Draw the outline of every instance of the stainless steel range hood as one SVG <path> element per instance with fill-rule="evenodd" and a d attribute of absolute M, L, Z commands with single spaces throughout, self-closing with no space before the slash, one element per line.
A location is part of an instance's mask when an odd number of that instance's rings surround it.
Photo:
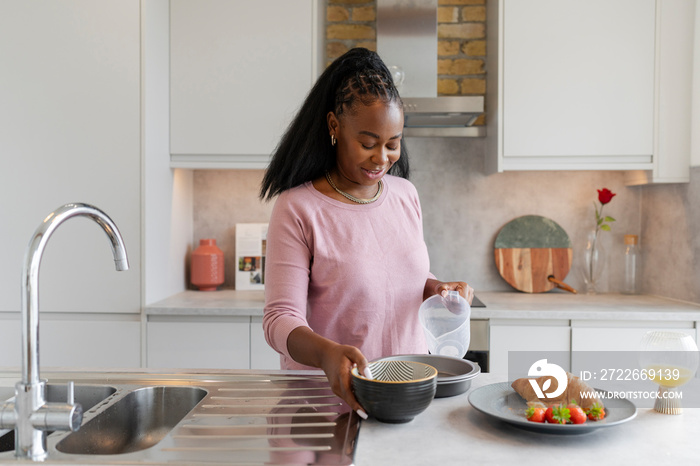
<path fill-rule="evenodd" d="M 471 126 L 477 117 L 484 112 L 484 96 L 437 96 L 437 0 L 377 0 L 377 52 L 393 72 L 395 81 L 404 102 L 405 136 L 432 136 L 443 137 L 447 136 L 472 137 L 485 135 L 485 128 Z"/>

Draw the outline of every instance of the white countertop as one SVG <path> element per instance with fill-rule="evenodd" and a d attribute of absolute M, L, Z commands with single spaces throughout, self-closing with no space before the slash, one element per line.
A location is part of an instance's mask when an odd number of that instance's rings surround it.
<path fill-rule="evenodd" d="M 698 464 L 700 456 L 700 408 L 685 407 L 682 415 L 663 415 L 650 408 L 638 408 L 636 417 L 622 424 L 602 428 L 578 435 L 560 435 L 528 431 L 485 415 L 473 408 L 468 400 L 470 394 L 478 388 L 507 380 L 494 374 L 482 373 L 472 380 L 470 390 L 456 396 L 434 399 L 426 410 L 409 422 L 402 424 L 387 424 L 371 419 L 361 421 L 354 459 L 355 466 L 495 465 L 542 466 L 569 466 L 648 464 L 681 466 Z M 141 372 L 149 380 L 157 379 L 158 374 L 166 374 L 170 383 L 189 377 L 189 371 L 179 375 L 168 370 L 128 369 L 128 374 L 109 373 L 111 383 L 118 384 L 125 379 L 133 384 Z M 202 370 L 191 374 L 199 374 L 211 381 L 221 377 L 228 381 L 231 374 L 269 374 L 269 371 Z M 88 369 L 73 368 L 59 377 L 74 380 L 84 378 L 101 382 L 101 373 L 90 374 Z M 9 380 L 1 386 L 10 387 L 19 376 L 19 371 L 15 368 L 0 375 Z M 121 463 L 119 454 L 110 459 L 94 463 L 135 464 L 131 461 Z M 700 379 L 696 378 L 682 389 L 700 390 Z M 52 380 L 58 375 L 54 370 L 42 374 Z M 18 462 L 14 458 L 6 462 Z"/>
<path fill-rule="evenodd" d="M 486 304 L 485 308 L 472 308 L 471 319 L 577 319 L 600 320 L 676 320 L 693 321 L 700 320 L 700 305 L 656 296 L 644 295 L 601 294 L 594 295 L 575 294 L 556 290 L 547 293 L 533 294 L 514 292 L 478 292 L 477 297 Z M 264 291 L 223 290 L 208 292 L 188 290 L 158 302 L 146 306 L 147 315 L 262 316 L 264 304 Z"/>
<path fill-rule="evenodd" d="M 528 431 L 487 416 L 474 409 L 468 401 L 469 394 L 476 388 L 506 380 L 485 372 L 474 379 L 470 388 L 466 393 L 451 398 L 436 398 L 425 411 L 406 424 L 385 424 L 372 419 L 362 421 L 355 459 L 356 466 L 393 465 L 409 466 L 473 464 L 484 465 L 498 465 L 515 464 L 524 466 L 571 465 L 671 464 L 675 466 L 699 464 L 700 458 L 700 408 L 685 408 L 682 415 L 663 415 L 650 408 L 639 408 L 635 418 L 623 424 L 597 429 L 581 435 L 567 435 L 547 434 Z M 691 383 L 700 390 L 700 379 L 695 378 Z"/>
<path fill-rule="evenodd" d="M 264 291 L 246 291 L 225 289 L 214 291 L 200 291 L 188 290 L 152 304 L 146 306 L 146 314 L 151 315 L 206 315 L 219 316 L 223 315 L 232 316 L 262 316 L 264 305 Z"/>

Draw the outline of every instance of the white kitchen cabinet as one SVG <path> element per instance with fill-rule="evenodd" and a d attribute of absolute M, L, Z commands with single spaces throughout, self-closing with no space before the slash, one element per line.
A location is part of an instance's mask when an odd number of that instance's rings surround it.
<path fill-rule="evenodd" d="M 488 170 L 492 172 L 508 170 L 633 170 L 654 171 L 654 181 L 687 181 L 689 171 L 690 115 L 690 80 L 692 68 L 693 16 L 694 2 L 667 0 L 499 0 L 488 3 L 488 86 L 490 90 L 487 112 Z"/>
<path fill-rule="evenodd" d="M 117 320 L 98 315 L 93 318 L 82 316 L 75 316 L 59 319 L 44 320 L 40 324 L 40 363 L 42 367 L 109 368 L 141 368 L 141 324 L 139 316 L 129 316 L 128 320 L 121 319 Z"/>
<path fill-rule="evenodd" d="M 655 118 L 654 136 L 655 140 L 653 166 L 650 170 L 633 171 L 628 173 L 626 181 L 628 185 L 638 185 L 650 183 L 689 182 L 689 173 L 692 132 L 691 121 L 697 121 L 700 115 L 695 115 L 692 109 L 693 91 L 693 50 L 694 38 L 700 31 L 694 31 L 696 1 L 676 0 L 657 0 L 656 69 Z"/>
<path fill-rule="evenodd" d="M 83 219 L 70 219 L 57 230 L 48 242 L 42 261 L 40 291 L 41 312 L 139 313 L 141 282 L 141 205 L 140 2 L 136 0 L 68 0 L 49 2 L 6 1 L 0 3 L 0 145 L 2 163 L 0 174 L 0 241 L 4 246 L 0 262 L 0 312 L 18 312 L 20 308 L 20 278 L 25 250 L 35 230 L 51 211 L 66 203 L 85 202 L 101 208 L 114 220 L 124 238 L 130 263 L 130 271 L 116 272 L 108 238 L 97 224 Z"/>
<path fill-rule="evenodd" d="M 315 81 L 322 53 L 318 50 L 323 41 L 318 40 L 319 20 L 323 22 L 325 2 L 315 0 L 268 0 L 252 2 L 245 0 L 170 0 L 171 75 L 171 166 L 187 168 L 265 168 L 269 157 L 289 122 Z"/>
<path fill-rule="evenodd" d="M 657 330 L 664 330 L 684 333 L 690 335 L 697 341 L 697 334 L 694 321 L 676 321 L 672 322 L 656 321 L 596 321 L 572 321 L 572 368 L 574 373 L 584 370 L 591 370 L 586 365 L 585 360 L 599 362 L 601 358 L 598 352 L 606 352 L 611 365 L 624 365 L 618 369 L 636 368 L 641 341 L 647 332 Z M 612 352 L 622 352 L 618 355 L 610 354 Z M 592 354 L 585 354 L 592 351 Z M 627 365 L 623 364 L 627 360 Z"/>
<path fill-rule="evenodd" d="M 571 331 L 568 320 L 533 320 L 511 319 L 491 319 L 489 330 L 489 372 L 496 373 L 506 376 L 512 371 L 527 372 L 528 367 L 521 367 L 513 368 L 509 367 L 509 352 L 533 352 L 531 364 L 541 358 L 536 352 L 542 352 L 542 357 L 547 357 L 550 363 L 559 364 L 564 370 L 569 370 L 570 366 Z"/>
<path fill-rule="evenodd" d="M 0 366 L 17 367 L 21 365 L 21 326 L 19 313 L 0 313 Z"/>
<path fill-rule="evenodd" d="M 222 369 L 248 369 L 250 365 L 250 317 L 224 316 L 220 317 L 208 316 L 204 318 L 196 316 L 149 316 L 147 327 L 147 368 L 197 369 L 203 368 Z"/>
<path fill-rule="evenodd" d="M 528 367 L 509 367 L 508 352 L 520 352 L 519 359 L 523 356 L 522 352 L 533 352 L 530 359 L 532 363 L 541 358 L 546 358 L 577 375 L 582 370 L 590 370 L 590 365 L 608 362 L 616 368 L 636 367 L 640 342 L 647 331 L 658 330 L 677 331 L 691 335 L 697 341 L 696 321 L 660 321 L 570 320 L 516 319 L 490 319 L 490 372 L 497 372 L 506 375 L 514 371 L 526 372 Z"/>
<path fill-rule="evenodd" d="M 665 330 L 685 333 L 697 339 L 696 330 L 692 321 L 671 322 L 653 321 L 655 322 L 631 321 L 618 322 L 614 321 L 572 321 L 572 351 L 639 351 L 642 338 L 647 332 L 657 330 Z"/>
<path fill-rule="evenodd" d="M 139 315 L 65 314 L 52 313 L 47 315 L 40 316 L 39 333 L 39 361 L 41 370 L 50 367 L 83 368 L 141 368 L 141 324 Z M 0 366 L 20 367 L 21 363 L 21 320 L 19 312 L 0 316 Z"/>
<path fill-rule="evenodd" d="M 262 317 L 251 317 L 250 337 L 251 369 L 272 369 L 276 370 L 280 369 L 280 355 L 268 345 L 265 339 L 262 324 Z"/>

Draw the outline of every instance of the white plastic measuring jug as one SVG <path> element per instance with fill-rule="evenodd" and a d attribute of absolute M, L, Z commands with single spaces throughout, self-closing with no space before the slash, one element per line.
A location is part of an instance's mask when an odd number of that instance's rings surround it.
<path fill-rule="evenodd" d="M 419 319 L 424 331 L 430 353 L 433 354 L 463 358 L 469 348 L 470 338 L 470 316 L 471 308 L 467 301 L 456 291 L 449 291 L 447 296 L 436 295 L 432 296 L 423 302 L 419 310 Z"/>

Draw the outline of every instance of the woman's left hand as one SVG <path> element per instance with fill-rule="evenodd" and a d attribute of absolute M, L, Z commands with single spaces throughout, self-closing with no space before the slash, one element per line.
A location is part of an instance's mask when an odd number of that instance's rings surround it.
<path fill-rule="evenodd" d="M 439 294 L 443 296 L 447 296 L 448 291 L 458 291 L 461 296 L 466 299 L 471 306 L 473 300 L 474 294 L 474 289 L 465 282 L 457 281 L 459 282 L 437 282 L 435 289 L 435 294 Z"/>

